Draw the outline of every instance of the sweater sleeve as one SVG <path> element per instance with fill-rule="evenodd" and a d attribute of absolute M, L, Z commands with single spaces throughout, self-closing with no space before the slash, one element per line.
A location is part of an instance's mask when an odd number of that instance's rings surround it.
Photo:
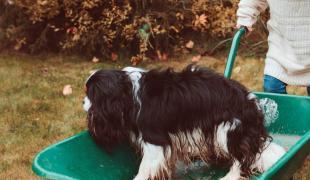
<path fill-rule="evenodd" d="M 268 6 L 267 0 L 241 0 L 239 4 L 239 7 L 237 11 L 237 24 L 249 27 L 253 27 L 251 26 L 256 23 L 257 19 L 257 16 L 262 12 L 266 10 Z"/>

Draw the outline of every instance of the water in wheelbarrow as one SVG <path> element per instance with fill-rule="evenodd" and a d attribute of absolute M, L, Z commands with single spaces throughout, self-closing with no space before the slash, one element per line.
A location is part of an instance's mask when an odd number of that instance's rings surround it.
<path fill-rule="evenodd" d="M 185 180 L 189 179 L 194 180 L 202 180 L 207 178 L 208 179 L 216 179 L 224 175 L 228 171 L 219 171 L 218 168 L 214 168 L 209 166 L 203 162 L 201 161 L 196 161 L 189 165 L 185 165 L 185 164 L 181 162 L 178 162 L 177 166 L 177 170 L 175 172 L 174 179 L 181 180 Z M 274 133 L 270 133 L 270 135 L 273 139 L 273 142 L 278 144 L 285 148 L 286 152 L 287 151 L 302 137 L 297 135 L 293 135 Z M 205 175 L 208 174 L 208 176 Z"/>
<path fill-rule="evenodd" d="M 274 142 L 280 145 L 285 148 L 286 152 L 287 151 L 302 137 L 297 135 L 280 134 L 275 133 L 271 133 L 270 135 L 273 139 L 273 143 Z"/>

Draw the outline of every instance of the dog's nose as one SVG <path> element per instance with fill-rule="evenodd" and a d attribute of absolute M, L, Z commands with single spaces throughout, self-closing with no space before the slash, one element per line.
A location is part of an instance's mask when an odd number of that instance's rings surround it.
<path fill-rule="evenodd" d="M 83 106 L 85 104 L 85 100 L 83 100 L 82 102 Z"/>

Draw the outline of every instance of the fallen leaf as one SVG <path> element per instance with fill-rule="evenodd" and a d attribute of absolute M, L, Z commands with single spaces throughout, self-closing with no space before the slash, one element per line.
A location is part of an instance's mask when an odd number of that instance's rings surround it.
<path fill-rule="evenodd" d="M 197 56 L 192 57 L 192 62 L 196 62 L 200 61 L 201 57 L 201 55 L 197 55 Z"/>
<path fill-rule="evenodd" d="M 49 2 L 47 0 L 41 1 L 43 0 L 39 1 L 38 0 L 39 5 L 42 5 L 43 6 L 48 4 Z"/>
<path fill-rule="evenodd" d="M 45 67 L 41 69 L 42 74 L 47 74 L 49 70 L 47 67 Z"/>
<path fill-rule="evenodd" d="M 185 48 L 192 49 L 194 46 L 194 42 L 190 40 L 190 41 L 187 42 L 185 46 L 187 47 Z"/>
<path fill-rule="evenodd" d="M 80 39 L 80 35 L 78 34 L 74 34 L 73 38 L 71 39 L 74 41 L 78 41 Z"/>
<path fill-rule="evenodd" d="M 71 85 L 65 85 L 63 89 L 63 95 L 66 96 L 72 94 L 72 89 Z"/>
<path fill-rule="evenodd" d="M 94 56 L 92 59 L 92 62 L 96 63 L 100 61 L 99 60 L 98 58 Z"/>
<path fill-rule="evenodd" d="M 184 15 L 183 14 L 178 12 L 177 14 L 176 12 L 176 15 L 177 19 L 184 20 Z"/>
<path fill-rule="evenodd" d="M 22 38 L 22 39 L 17 40 L 15 47 L 14 45 L 14 50 L 19 50 L 25 43 L 26 45 L 26 38 Z"/>
<path fill-rule="evenodd" d="M 235 73 L 239 73 L 241 71 L 241 67 L 240 66 L 236 66 L 238 67 L 234 68 L 233 72 Z"/>
<path fill-rule="evenodd" d="M 207 16 L 204 14 L 203 14 L 199 16 L 199 23 L 203 25 L 206 25 L 207 20 Z"/>
<path fill-rule="evenodd" d="M 208 17 L 204 14 L 203 14 L 199 16 L 197 15 L 195 16 L 194 25 L 194 27 L 205 26 L 206 26 L 207 18 Z"/>

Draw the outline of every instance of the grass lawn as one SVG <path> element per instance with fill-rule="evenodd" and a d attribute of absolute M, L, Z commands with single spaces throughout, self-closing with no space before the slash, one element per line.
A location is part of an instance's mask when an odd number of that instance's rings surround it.
<path fill-rule="evenodd" d="M 17 55 L 6 53 L 0 55 L 0 160 L 0 179 L 38 179 L 31 171 L 32 158 L 41 150 L 49 145 L 74 134 L 86 128 L 86 114 L 82 109 L 83 87 L 85 79 L 89 76 L 89 71 L 99 68 L 121 68 L 127 65 L 126 63 L 95 63 L 81 58 L 60 56 L 39 56 Z M 260 91 L 262 85 L 263 59 L 247 58 L 238 58 L 232 77 L 240 81 L 250 89 Z M 165 63 L 159 62 L 145 62 L 141 66 L 148 68 L 164 66 L 168 66 L 180 69 L 190 62 L 188 57 L 184 57 L 178 60 L 171 60 Z M 225 56 L 215 58 L 207 57 L 204 58 L 198 63 L 223 73 Z M 300 172 L 295 175 L 295 179 L 307 178 L 306 172 L 310 172 L 310 158 L 308 158 Z M 68 84 L 72 85 L 73 94 L 63 97 L 62 92 L 63 87 Z M 293 94 L 299 94 L 306 95 L 305 88 L 290 87 L 289 92 Z"/>

